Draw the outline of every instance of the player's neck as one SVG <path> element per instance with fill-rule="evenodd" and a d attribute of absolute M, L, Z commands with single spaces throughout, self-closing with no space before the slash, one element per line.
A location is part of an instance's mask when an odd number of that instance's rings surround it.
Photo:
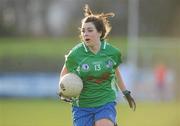
<path fill-rule="evenodd" d="M 99 42 L 101 41 L 97 42 L 97 44 L 93 46 L 91 46 L 89 47 L 90 51 L 94 53 L 95 54 L 99 52 L 101 47 L 101 42 Z"/>

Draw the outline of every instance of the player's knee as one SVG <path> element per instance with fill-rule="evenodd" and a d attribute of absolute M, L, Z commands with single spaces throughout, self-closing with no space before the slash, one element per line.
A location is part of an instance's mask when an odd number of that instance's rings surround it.
<path fill-rule="evenodd" d="M 111 120 L 107 119 L 99 119 L 101 120 L 97 120 L 95 123 L 95 126 L 114 126 L 113 122 Z"/>

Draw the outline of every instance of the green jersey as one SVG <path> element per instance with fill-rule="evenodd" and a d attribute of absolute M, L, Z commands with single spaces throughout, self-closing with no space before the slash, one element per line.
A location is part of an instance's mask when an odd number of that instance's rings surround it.
<path fill-rule="evenodd" d="M 106 104 L 106 103 L 114 101 L 116 97 L 115 95 L 115 91 L 113 90 L 112 83 L 114 83 L 115 77 L 115 70 L 119 65 L 121 62 L 121 54 L 119 50 L 108 43 L 104 41 L 101 42 L 101 47 L 99 52 L 95 54 L 91 52 L 87 46 L 82 42 L 75 46 L 69 53 L 66 57 L 65 65 L 68 71 L 69 72 L 73 72 L 77 74 L 83 81 L 83 89 L 78 99 L 73 104 L 74 106 L 87 107 L 97 107 Z"/>

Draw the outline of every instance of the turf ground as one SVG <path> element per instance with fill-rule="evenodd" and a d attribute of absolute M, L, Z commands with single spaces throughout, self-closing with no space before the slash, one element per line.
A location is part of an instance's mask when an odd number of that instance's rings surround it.
<path fill-rule="evenodd" d="M 0 126 L 72 126 L 71 112 L 71 108 L 70 104 L 64 103 L 56 99 L 20 99 L 0 99 Z M 137 110 L 134 112 L 131 111 L 126 104 L 122 103 L 119 105 L 117 110 L 118 112 L 118 122 L 120 126 L 180 126 L 180 103 L 175 102 L 157 103 L 147 102 L 143 103 L 141 102 L 137 102 Z"/>
<path fill-rule="evenodd" d="M 32 57 L 51 58 L 49 59 L 58 58 L 63 58 L 64 60 L 64 55 L 74 46 L 79 43 L 79 39 L 75 38 L 0 38 L 0 59 L 5 57 L 12 58 L 19 58 Z M 118 47 L 121 46 L 121 50 L 125 53 L 126 39 L 122 38 L 113 38 L 111 41 L 112 44 Z"/>

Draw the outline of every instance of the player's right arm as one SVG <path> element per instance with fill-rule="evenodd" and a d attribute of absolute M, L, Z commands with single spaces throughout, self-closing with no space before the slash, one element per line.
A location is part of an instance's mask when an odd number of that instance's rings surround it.
<path fill-rule="evenodd" d="M 61 92 L 58 93 L 58 94 L 60 98 L 60 100 L 71 103 L 72 101 L 73 100 L 69 98 L 65 98 Z M 60 78 L 62 78 L 65 74 L 69 73 L 65 65 L 66 64 L 64 64 L 62 69 L 60 73 Z M 59 81 L 60 81 L 60 80 L 59 79 Z"/>
<path fill-rule="evenodd" d="M 60 78 L 64 76 L 64 75 L 68 73 L 68 71 L 65 65 L 63 65 L 63 67 L 60 73 Z"/>

